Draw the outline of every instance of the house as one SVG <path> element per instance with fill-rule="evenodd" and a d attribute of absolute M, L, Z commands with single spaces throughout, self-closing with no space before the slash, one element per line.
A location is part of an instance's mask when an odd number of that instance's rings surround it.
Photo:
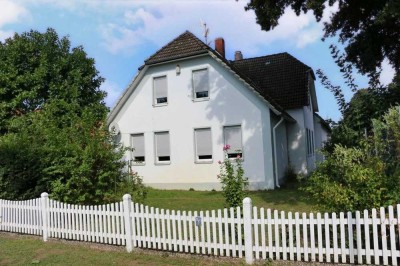
<path fill-rule="evenodd" d="M 222 38 L 215 39 L 215 51 L 191 33 L 186 31 L 159 50 L 147 59 L 108 116 L 109 128 L 115 131 L 123 144 L 135 148 L 132 152 L 126 153 L 126 159 L 131 161 L 132 168 L 142 176 L 146 184 L 152 187 L 170 189 L 193 189 L 203 190 L 220 189 L 220 184 L 217 175 L 220 171 L 218 161 L 224 159 L 223 145 L 228 144 L 232 147 L 228 152 L 228 158 L 242 157 L 245 174 L 249 179 L 250 189 L 273 189 L 282 183 L 289 168 L 298 173 L 306 174 L 313 170 L 317 159 L 323 158 L 316 156 L 316 151 L 328 137 L 325 121 L 316 114 L 318 106 L 314 84 L 315 77 L 312 69 L 287 53 L 283 53 L 253 58 L 243 59 L 241 52 L 236 52 L 234 61 L 225 59 L 225 44 Z"/>

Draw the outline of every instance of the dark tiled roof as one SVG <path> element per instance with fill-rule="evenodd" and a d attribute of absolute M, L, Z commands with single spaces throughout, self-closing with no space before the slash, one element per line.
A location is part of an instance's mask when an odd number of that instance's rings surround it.
<path fill-rule="evenodd" d="M 188 30 L 163 47 L 145 61 L 145 64 L 148 65 L 177 59 L 197 55 L 207 53 L 210 48 L 190 32 Z"/>
<path fill-rule="evenodd" d="M 287 53 L 278 54 L 253 58 L 245 59 L 231 62 L 240 72 L 247 76 L 261 89 L 261 93 L 264 97 L 267 95 L 275 100 L 285 109 L 298 108 L 309 104 L 308 89 L 309 73 L 312 69 Z"/>
<path fill-rule="evenodd" d="M 248 83 L 269 102 L 279 110 L 282 111 L 286 109 L 296 108 L 308 105 L 308 77 L 309 73 L 312 69 L 299 61 L 288 53 L 284 53 L 235 61 L 229 61 L 222 57 L 214 50 L 200 40 L 190 32 L 188 30 L 163 47 L 145 61 L 145 65 L 149 65 L 202 54 L 210 52 L 222 60 L 229 67 Z"/>

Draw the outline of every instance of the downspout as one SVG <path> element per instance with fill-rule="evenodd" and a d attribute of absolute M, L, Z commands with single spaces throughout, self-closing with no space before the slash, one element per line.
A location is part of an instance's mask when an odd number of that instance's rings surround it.
<path fill-rule="evenodd" d="M 279 182 L 278 169 L 277 155 L 276 140 L 276 130 L 280 124 L 284 121 L 283 117 L 282 116 L 280 120 L 273 128 L 273 136 L 274 154 L 274 165 L 275 181 L 276 187 L 280 188 Z"/>

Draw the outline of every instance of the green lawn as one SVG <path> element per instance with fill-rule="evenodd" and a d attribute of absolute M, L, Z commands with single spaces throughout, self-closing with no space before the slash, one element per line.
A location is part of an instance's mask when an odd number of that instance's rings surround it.
<path fill-rule="evenodd" d="M 219 258 L 213 257 L 197 256 L 186 254 L 176 254 L 159 251 L 145 251 L 136 249 L 131 253 L 127 253 L 124 247 L 120 247 L 72 241 L 62 241 L 51 239 L 46 243 L 42 241 L 40 237 L 3 233 L 0 232 L 0 265 L 94 265 L 98 266 L 119 265 L 243 265 L 245 260 L 239 259 Z"/>
<path fill-rule="evenodd" d="M 154 207 L 177 210 L 190 210 L 194 211 L 219 209 L 224 207 L 224 199 L 221 192 L 209 191 L 167 190 L 162 190 L 150 189 L 146 200 L 145 204 Z M 309 212 L 317 210 L 317 207 L 305 198 L 304 192 L 298 190 L 297 186 L 290 186 L 292 187 L 265 191 L 260 191 L 250 192 L 249 195 L 253 202 L 253 206 L 268 208 L 287 211 Z"/>

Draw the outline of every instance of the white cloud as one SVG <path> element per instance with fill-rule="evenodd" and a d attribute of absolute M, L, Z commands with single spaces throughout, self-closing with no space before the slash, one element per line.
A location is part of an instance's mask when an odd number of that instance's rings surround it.
<path fill-rule="evenodd" d="M 235 2 L 218 1 L 205 3 L 200 1 L 181 2 L 143 2 L 139 5 L 125 6 L 120 19 L 99 27 L 104 41 L 103 45 L 112 53 L 126 52 L 133 51 L 136 46 L 150 42 L 157 45 L 163 45 L 187 29 L 201 37 L 202 30 L 200 26 L 200 20 L 207 22 L 210 29 L 210 40 L 216 37 L 224 37 L 226 41 L 234 49 L 247 51 L 248 56 L 257 54 L 259 48 L 277 41 L 287 41 L 298 47 L 303 47 L 318 40 L 322 35 L 322 26 L 316 23 L 314 16 L 310 13 L 297 16 L 289 7 L 281 18 L 277 27 L 269 32 L 262 31 L 256 21 L 254 11 L 244 12 L 244 2 Z"/>
<path fill-rule="evenodd" d="M 100 89 L 107 92 L 107 95 L 105 99 L 105 102 L 107 106 L 112 108 L 114 106 L 121 95 L 121 89 L 118 85 L 113 82 L 109 81 L 106 80 L 101 86 Z"/>
<path fill-rule="evenodd" d="M 0 41 L 2 41 L 9 37 L 11 37 L 14 33 L 14 31 L 10 30 L 6 30 L 2 29 L 5 25 L 18 22 L 22 19 L 28 16 L 29 16 L 29 12 L 21 5 L 11 1 L 5 0 L 1 1 L 0 2 Z"/>
<path fill-rule="evenodd" d="M 18 22 L 20 19 L 28 14 L 28 11 L 21 5 L 11 1 L 5 0 L 1 1 L 0 2 L 0 27 L 2 27 L 6 24 Z"/>

